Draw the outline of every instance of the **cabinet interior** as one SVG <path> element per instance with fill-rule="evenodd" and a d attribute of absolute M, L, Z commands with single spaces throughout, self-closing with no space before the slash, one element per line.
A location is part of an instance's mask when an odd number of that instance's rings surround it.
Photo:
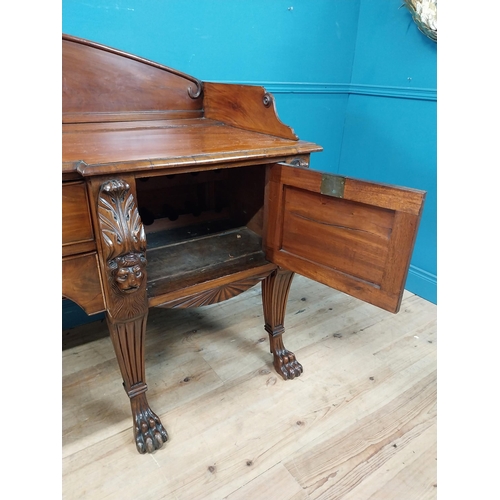
<path fill-rule="evenodd" d="M 265 165 L 230 168 L 136 179 L 137 201 L 147 240 L 148 278 L 148 294 L 153 296 L 216 279 L 242 270 L 267 264 L 262 247 L 263 213 L 264 205 Z"/>

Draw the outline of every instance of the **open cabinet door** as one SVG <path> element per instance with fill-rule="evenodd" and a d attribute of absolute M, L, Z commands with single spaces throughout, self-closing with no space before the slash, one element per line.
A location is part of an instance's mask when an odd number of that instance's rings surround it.
<path fill-rule="evenodd" d="M 269 165 L 266 183 L 266 196 L 264 244 L 267 258 L 275 264 L 394 313 L 399 310 L 424 202 L 425 192 L 417 190 L 358 180 L 282 164 Z"/>

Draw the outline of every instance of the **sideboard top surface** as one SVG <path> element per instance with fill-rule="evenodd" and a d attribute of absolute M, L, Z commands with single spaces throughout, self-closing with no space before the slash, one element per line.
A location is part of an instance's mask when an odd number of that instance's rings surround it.
<path fill-rule="evenodd" d="M 82 175 L 96 175 L 110 171 L 145 170 L 161 167 L 170 167 L 207 164 L 211 163 L 270 158 L 309 153 L 322 150 L 319 146 L 309 142 L 286 139 L 270 135 L 241 129 L 217 121 L 204 118 L 196 119 L 168 120 L 149 122 L 127 122 L 100 124 L 75 124 L 63 126 L 62 143 L 63 172 L 68 172 L 78 169 Z"/>
<path fill-rule="evenodd" d="M 63 34 L 62 81 L 62 165 L 63 175 L 72 174 L 87 176 L 180 167 L 199 167 L 216 163 L 271 161 L 322 150 L 319 145 L 299 140 L 292 129 L 281 122 L 277 115 L 274 99 L 263 87 L 203 82 L 176 70 L 118 50 Z"/>

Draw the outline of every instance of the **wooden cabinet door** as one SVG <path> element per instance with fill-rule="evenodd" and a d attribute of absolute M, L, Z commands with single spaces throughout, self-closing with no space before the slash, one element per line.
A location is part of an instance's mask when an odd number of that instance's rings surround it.
<path fill-rule="evenodd" d="M 391 312 L 397 312 L 399 309 L 425 197 L 425 192 L 417 190 L 358 180 L 282 164 L 269 165 L 266 182 L 266 200 L 264 232 L 264 244 L 267 258 L 275 264 L 322 283 Z"/>

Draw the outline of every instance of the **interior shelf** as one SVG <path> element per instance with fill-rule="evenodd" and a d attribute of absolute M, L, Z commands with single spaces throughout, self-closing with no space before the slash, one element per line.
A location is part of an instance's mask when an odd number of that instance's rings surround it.
<path fill-rule="evenodd" d="M 216 279 L 242 271 L 269 265 L 262 248 L 262 241 L 260 236 L 246 227 L 239 227 L 213 234 L 205 235 L 200 231 L 199 236 L 193 238 L 192 234 L 186 239 L 176 237 L 169 231 L 155 233 L 155 240 L 150 248 L 150 241 L 152 234 L 148 236 L 147 266 L 148 274 L 148 296 L 152 298 L 181 289 Z M 214 221 L 219 225 L 223 221 Z M 194 227 L 190 228 L 195 231 Z"/>

